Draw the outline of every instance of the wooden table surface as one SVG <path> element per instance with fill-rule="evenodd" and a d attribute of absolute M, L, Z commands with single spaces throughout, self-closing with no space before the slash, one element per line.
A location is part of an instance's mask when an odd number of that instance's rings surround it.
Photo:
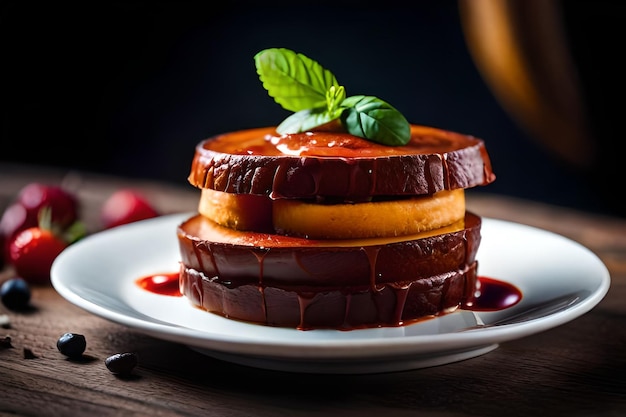
<path fill-rule="evenodd" d="M 542 204 L 485 194 L 468 194 L 468 207 L 482 216 L 503 219 L 547 229 L 579 242 L 598 255 L 610 270 L 612 282 L 608 294 L 593 310 L 564 325 L 520 339 L 503 343 L 494 351 L 472 359 L 437 367 L 390 373 L 358 375 L 302 374 L 264 370 L 228 363 L 199 354 L 180 344 L 160 340 L 90 314 L 62 298 L 51 286 L 32 288 L 33 313 L 15 313 L 0 306 L 0 315 L 9 316 L 10 326 L 0 329 L 0 338 L 10 337 L 13 348 L 0 348 L 0 415 L 23 416 L 309 416 L 325 415 L 360 416 L 622 416 L 626 415 L 626 238 L 626 220 L 600 216 Z M 196 209 L 199 194 L 185 183 L 171 185 L 0 163 L 0 208 L 4 209 L 18 190 L 29 182 L 64 183 L 77 192 L 83 205 L 83 218 L 92 232 L 98 231 L 98 211 L 105 198 L 118 188 L 133 187 L 143 191 L 163 213 L 188 212 Z M 83 362 L 67 360 L 56 348 L 56 340 L 67 331 L 84 334 L 88 342 Z M 104 365 L 105 358 L 119 352 L 137 352 L 140 361 L 130 378 L 115 377 Z M 13 275 L 6 266 L 0 277 L 1 282 Z M 34 358 L 25 358 L 24 349 L 32 351 Z"/>

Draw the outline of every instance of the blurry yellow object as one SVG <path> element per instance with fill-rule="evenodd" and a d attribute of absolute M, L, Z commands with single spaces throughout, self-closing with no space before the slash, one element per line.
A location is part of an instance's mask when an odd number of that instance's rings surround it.
<path fill-rule="evenodd" d="M 501 104 L 522 127 L 565 161 L 580 168 L 588 168 L 595 160 L 593 141 L 591 137 L 587 111 L 582 97 L 580 80 L 570 54 L 558 1 L 550 0 L 459 0 L 461 20 L 469 50 L 479 71 Z"/>

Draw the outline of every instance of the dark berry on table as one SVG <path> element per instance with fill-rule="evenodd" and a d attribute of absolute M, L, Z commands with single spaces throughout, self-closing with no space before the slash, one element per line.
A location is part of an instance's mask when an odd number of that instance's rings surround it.
<path fill-rule="evenodd" d="M 105 360 L 105 364 L 109 371 L 115 374 L 122 375 L 127 375 L 131 373 L 134 368 L 137 364 L 137 357 L 136 353 L 128 352 L 130 353 L 120 353 L 113 355 L 109 357 Z"/>
<path fill-rule="evenodd" d="M 24 359 L 36 359 L 37 357 L 34 352 L 30 348 L 24 347 L 23 350 L 23 355 Z"/>
<path fill-rule="evenodd" d="M 5 336 L 4 338 L 0 339 L 0 348 L 5 349 L 9 348 L 13 348 L 13 346 L 11 342 L 12 340 L 10 336 Z"/>
<path fill-rule="evenodd" d="M 65 333 L 58 339 L 57 343 L 57 347 L 60 352 L 64 355 L 70 358 L 80 358 L 83 354 L 86 348 L 86 340 L 83 334 L 69 333 Z"/>
<path fill-rule="evenodd" d="M 11 310 L 21 310 L 28 307 L 31 297 L 31 293 L 29 285 L 23 278 L 13 278 L 4 282 L 0 288 L 0 298 L 6 307 Z"/>

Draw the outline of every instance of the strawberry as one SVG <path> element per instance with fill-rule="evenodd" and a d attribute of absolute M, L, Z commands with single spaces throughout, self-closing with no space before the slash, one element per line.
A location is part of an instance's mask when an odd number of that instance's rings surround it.
<path fill-rule="evenodd" d="M 9 246 L 11 242 L 19 232 L 30 227 L 37 226 L 38 223 L 37 216 L 30 216 L 27 209 L 17 202 L 8 206 L 3 213 L 0 219 L 0 236 L 2 236 L 0 241 L 4 241 L 2 248 L 2 257 L 5 261 L 9 261 Z"/>
<path fill-rule="evenodd" d="M 55 235 L 51 230 L 41 228 L 37 226 L 22 230 L 11 243 L 9 248 L 10 260 L 18 276 L 20 276 L 29 283 L 38 284 L 43 284 L 49 282 L 51 266 L 56 257 L 68 246 L 67 242 Z"/>
<path fill-rule="evenodd" d="M 84 224 L 78 221 L 74 222 L 71 226 L 63 228 L 51 221 L 52 213 L 50 207 L 43 207 L 39 213 L 38 225 L 21 230 L 9 243 L 9 261 L 15 269 L 16 274 L 28 282 L 34 284 L 44 284 L 50 282 L 50 271 L 52 264 L 58 255 L 70 244 L 83 237 L 86 233 Z"/>
<path fill-rule="evenodd" d="M 0 242 L 4 241 L 1 247 L 2 251 L 1 255 L 5 261 L 9 261 L 9 245 L 19 232 L 28 228 L 37 226 L 41 210 L 46 207 L 51 211 L 51 222 L 61 228 L 68 228 L 78 220 L 79 204 L 77 199 L 73 194 L 59 186 L 33 182 L 28 184 L 20 190 L 14 202 L 5 209 L 0 220 Z"/>
<path fill-rule="evenodd" d="M 101 210 L 101 221 L 104 228 L 107 229 L 126 224 L 159 216 L 160 214 L 143 195 L 132 189 L 120 189 L 113 193 L 104 203 Z"/>
<path fill-rule="evenodd" d="M 39 215 L 39 211 L 44 207 L 49 207 L 51 211 L 51 221 L 55 224 L 62 228 L 68 227 L 78 219 L 79 204 L 77 199 L 73 194 L 59 186 L 39 183 L 30 183 L 21 189 L 17 197 L 17 203 L 21 204 L 26 210 L 28 218 L 37 221 Z"/>

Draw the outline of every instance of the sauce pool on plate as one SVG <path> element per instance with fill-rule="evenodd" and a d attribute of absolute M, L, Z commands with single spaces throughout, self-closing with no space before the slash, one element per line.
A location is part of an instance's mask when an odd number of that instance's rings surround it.
<path fill-rule="evenodd" d="M 464 310 L 479 311 L 496 311 L 505 309 L 511 307 L 519 302 L 522 298 L 522 292 L 512 284 L 493 278 L 479 275 L 478 280 L 477 290 L 474 297 L 461 306 Z M 144 276 L 136 280 L 137 285 L 146 291 L 160 295 L 167 296 L 174 296 L 178 297 L 182 296 L 179 286 L 179 272 L 166 272 Z"/>
<path fill-rule="evenodd" d="M 499 311 L 511 307 L 519 302 L 522 298 L 522 294 L 520 290 L 510 283 L 489 277 L 479 275 L 478 280 L 477 289 L 473 298 L 462 305 L 463 310 L 480 311 Z"/>
<path fill-rule="evenodd" d="M 136 280 L 137 285 L 146 291 L 160 295 L 169 296 L 182 296 L 179 287 L 179 272 L 168 272 L 166 273 L 159 273 L 145 276 Z"/>

